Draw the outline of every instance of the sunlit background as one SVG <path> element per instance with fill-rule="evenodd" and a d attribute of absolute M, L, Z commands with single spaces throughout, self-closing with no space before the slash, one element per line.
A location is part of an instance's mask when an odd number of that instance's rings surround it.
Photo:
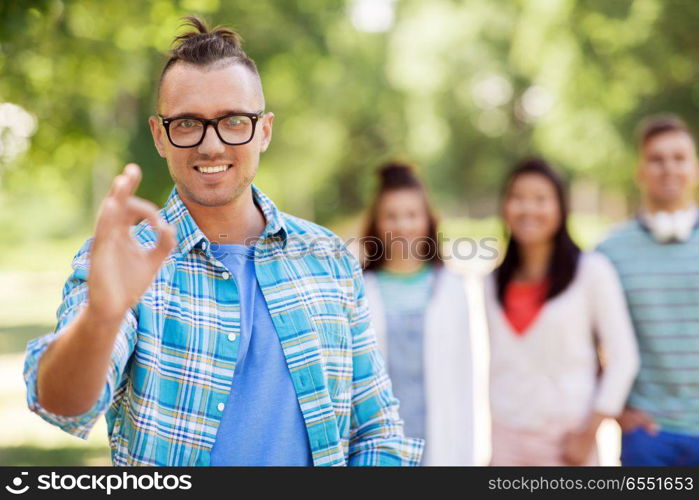
<path fill-rule="evenodd" d="M 22 1 L 2 0 L 0 8 L 0 305 L 0 464 L 105 464 L 109 462 L 103 421 L 86 443 L 57 431 L 26 410 L 21 371 L 27 340 L 51 330 L 72 255 L 91 231 L 96 208 L 114 175 L 129 160 L 141 164 L 145 176 L 138 194 L 161 204 L 172 186 L 167 170 L 152 145 L 146 118 L 154 111 L 153 88 L 182 15 L 196 14 L 238 30 L 246 41 L 247 53 L 259 63 L 269 110 L 276 113 L 273 147 L 265 153 L 256 182 L 284 210 L 329 226 L 346 238 L 356 236 L 375 181 L 373 171 L 382 160 L 394 158 L 416 162 L 442 216 L 442 230 L 448 238 L 501 236 L 497 215 L 499 186 L 507 169 L 523 155 L 541 154 L 566 173 L 571 182 L 573 234 L 584 247 L 592 247 L 613 223 L 631 214 L 637 201 L 633 181 L 635 123 L 645 114 L 668 111 L 680 114 L 697 130 L 699 26 L 699 4 L 690 0 L 517 0 L 328 0 L 256 1 L 182 0 Z M 453 265 L 467 276 L 480 381 L 485 375 L 485 331 L 480 311 L 479 277 L 494 264 L 476 257 Z M 487 421 L 483 388 L 480 392 L 479 461 L 488 461 Z M 611 423 L 602 431 L 603 463 L 616 463 L 616 430 Z"/>

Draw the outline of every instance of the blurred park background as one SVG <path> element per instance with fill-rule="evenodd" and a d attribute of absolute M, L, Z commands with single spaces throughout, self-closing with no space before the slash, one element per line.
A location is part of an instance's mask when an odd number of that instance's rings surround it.
<path fill-rule="evenodd" d="M 699 129 L 699 4 L 691 0 L 292 0 L 220 1 L 216 0 L 0 0 L 0 313 L 0 465 L 109 464 L 103 421 L 86 443 L 55 430 L 27 410 L 21 371 L 26 341 L 53 329 L 54 317 L 73 254 L 90 233 L 98 205 L 114 175 L 129 161 L 140 163 L 145 175 L 138 194 L 161 204 L 172 186 L 166 167 L 152 145 L 146 118 L 154 112 L 154 86 L 181 17 L 192 13 L 237 29 L 246 41 L 245 49 L 260 67 L 268 108 L 276 114 L 274 141 L 263 157 L 256 182 L 282 209 L 329 226 L 345 238 L 356 236 L 375 181 L 373 171 L 381 161 L 395 158 L 416 163 L 442 215 L 442 232 L 448 237 L 502 237 L 497 217 L 499 185 L 508 168 L 523 155 L 541 154 L 566 173 L 572 189 L 572 232 L 585 248 L 593 246 L 612 224 L 633 212 L 637 200 L 633 181 L 635 125 L 642 115 L 675 111 Z M 457 263 L 467 278 L 474 308 L 479 305 L 478 277 L 494 263 L 475 258 Z M 482 318 L 474 317 L 474 340 L 481 350 L 485 344 Z M 614 438 L 607 437 L 606 464 L 615 461 Z M 486 457 L 488 443 L 482 443 L 481 456 Z"/>

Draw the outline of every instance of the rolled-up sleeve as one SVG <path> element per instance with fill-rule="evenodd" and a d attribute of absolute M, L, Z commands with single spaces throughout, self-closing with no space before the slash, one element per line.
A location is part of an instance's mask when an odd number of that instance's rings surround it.
<path fill-rule="evenodd" d="M 352 389 L 351 426 L 349 449 L 349 466 L 414 466 L 420 463 L 424 443 L 422 439 L 404 437 L 403 425 L 398 412 L 398 400 L 394 397 L 383 359 L 378 350 L 374 331 L 370 324 L 369 309 L 361 270 L 357 261 L 353 256 L 348 256 L 351 262 L 354 287 L 354 295 L 350 322 L 353 346 L 353 366 Z"/>
<path fill-rule="evenodd" d="M 37 385 L 38 370 L 41 357 L 51 344 L 62 335 L 66 328 L 75 318 L 79 312 L 87 303 L 87 275 L 89 250 L 92 240 L 88 240 L 75 257 L 72 264 L 73 270 L 63 289 L 63 300 L 57 312 L 57 324 L 54 331 L 30 341 L 27 347 L 23 373 L 27 391 L 27 402 L 29 409 L 48 422 L 77 437 L 86 439 L 97 420 L 110 406 L 115 393 L 124 380 L 124 371 L 135 345 L 137 320 L 134 310 L 130 309 L 122 322 L 113 350 L 106 384 L 99 398 L 89 410 L 79 415 L 65 416 L 55 414 L 42 407 L 38 402 Z"/>

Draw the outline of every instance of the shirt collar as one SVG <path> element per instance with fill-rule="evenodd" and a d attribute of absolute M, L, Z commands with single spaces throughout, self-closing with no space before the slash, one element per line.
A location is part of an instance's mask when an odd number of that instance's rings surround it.
<path fill-rule="evenodd" d="M 207 254 L 210 250 L 210 241 L 198 227 L 174 186 L 164 206 L 163 215 L 166 221 L 175 227 L 179 251 L 184 255 L 195 248 L 202 248 Z M 251 185 L 254 202 L 262 210 L 266 223 L 265 228 L 260 236 L 260 240 L 279 238 L 283 248 L 286 244 L 287 233 L 282 214 L 271 200 L 255 186 Z"/>

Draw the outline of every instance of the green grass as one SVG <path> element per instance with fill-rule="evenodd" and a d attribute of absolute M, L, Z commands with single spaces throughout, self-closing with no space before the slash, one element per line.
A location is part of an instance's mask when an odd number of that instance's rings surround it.
<path fill-rule="evenodd" d="M 0 354 L 6 354 L 21 353 L 25 351 L 27 343 L 32 339 L 54 330 L 54 325 L 48 324 L 26 324 L 24 325 L 8 326 L 0 325 Z"/>
<path fill-rule="evenodd" d="M 110 465 L 110 459 L 106 436 L 102 436 L 104 424 L 100 423 L 100 430 L 87 442 L 72 437 L 31 414 L 26 405 L 26 392 L 22 375 L 23 357 L 28 341 L 53 330 L 55 326 L 55 311 L 60 304 L 62 287 L 71 270 L 70 264 L 74 255 L 83 243 L 87 236 L 77 236 L 69 239 L 32 242 L 18 242 L 12 245 L 4 243 L 0 246 L 0 302 L 3 306 L 0 310 L 0 354 L 3 360 L 0 366 L 0 420 L 5 425 L 0 435 L 0 465 L 22 466 L 87 465 Z"/>
<path fill-rule="evenodd" d="M 62 271 L 66 273 L 70 272 L 70 265 L 74 256 L 90 234 L 80 234 L 69 238 L 56 240 L 33 240 L 23 241 L 11 244 L 3 241 L 0 245 L 0 271 L 30 271 L 34 272 L 51 271 L 55 272 Z"/>
<path fill-rule="evenodd" d="M 76 447 L 59 447 L 48 449 L 29 445 L 12 447 L 0 447 L 0 465 L 5 466 L 78 466 L 111 465 L 108 448 Z"/>

